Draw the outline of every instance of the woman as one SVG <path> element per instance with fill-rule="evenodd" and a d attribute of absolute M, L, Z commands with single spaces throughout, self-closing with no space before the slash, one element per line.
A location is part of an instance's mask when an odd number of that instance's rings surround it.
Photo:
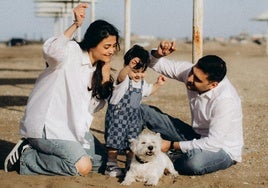
<path fill-rule="evenodd" d="M 61 36 L 48 39 L 45 43 L 43 48 L 44 56 L 48 66 L 39 77 L 36 82 L 35 87 L 29 98 L 25 113 L 20 126 L 20 131 L 22 138 L 17 144 L 5 160 L 5 170 L 9 171 L 20 162 L 19 167 L 20 174 L 72 175 L 79 175 L 83 176 L 89 173 L 92 169 L 97 170 L 101 162 L 101 157 L 95 154 L 94 145 L 94 136 L 88 131 L 93 118 L 93 113 L 101 109 L 104 105 L 105 101 L 110 95 L 112 91 L 113 80 L 110 74 L 110 62 L 113 54 L 120 49 L 118 30 L 112 25 L 102 20 L 98 20 L 92 23 L 87 30 L 83 39 L 79 44 L 75 41 L 71 40 L 77 28 L 81 26 L 85 18 L 85 11 L 89 4 L 83 3 L 74 8 L 75 21 Z"/>

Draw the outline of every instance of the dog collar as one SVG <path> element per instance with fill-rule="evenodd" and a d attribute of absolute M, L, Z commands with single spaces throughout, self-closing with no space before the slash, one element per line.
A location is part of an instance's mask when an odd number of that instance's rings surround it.
<path fill-rule="evenodd" d="M 141 159 L 136 155 L 135 154 L 135 159 L 140 163 L 142 164 L 147 163 L 148 163 L 148 161 L 144 161 Z"/>

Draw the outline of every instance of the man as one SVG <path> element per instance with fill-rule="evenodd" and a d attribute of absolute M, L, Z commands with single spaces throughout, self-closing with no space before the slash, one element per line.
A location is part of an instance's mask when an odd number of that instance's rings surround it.
<path fill-rule="evenodd" d="M 175 169 L 181 174 L 194 175 L 200 175 L 227 168 L 238 162 L 242 161 L 243 134 L 242 125 L 242 111 L 240 99 L 235 89 L 226 76 L 226 67 L 225 63 L 220 57 L 213 55 L 204 56 L 194 65 L 188 62 L 178 62 L 169 60 L 163 57 L 172 53 L 175 49 L 175 42 L 162 41 L 156 50 L 151 50 L 151 62 L 149 66 L 155 71 L 168 77 L 182 82 L 186 85 L 192 118 L 191 126 L 178 119 L 165 114 L 158 109 L 144 104 L 142 106 L 142 114 L 147 127 L 153 131 L 161 133 L 163 140 L 162 150 L 167 152 L 170 148 L 183 154 L 177 156 L 174 162 Z"/>

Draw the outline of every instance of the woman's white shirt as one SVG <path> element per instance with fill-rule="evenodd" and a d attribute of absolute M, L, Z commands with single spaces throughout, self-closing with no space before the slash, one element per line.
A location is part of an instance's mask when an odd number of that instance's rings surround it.
<path fill-rule="evenodd" d="M 77 42 L 71 40 L 63 35 L 62 35 L 57 38 L 54 37 L 47 40 L 44 44 L 43 49 L 44 57 L 49 66 L 41 74 L 36 81 L 34 89 L 29 97 L 24 116 L 21 121 L 20 130 L 22 136 L 36 138 L 41 138 L 44 132 L 47 139 L 57 139 L 78 141 L 85 147 L 90 146 L 84 138 L 86 132 L 88 132 L 93 119 L 93 113 L 103 107 L 105 102 L 92 98 L 91 91 L 87 91 L 91 86 L 91 81 L 95 67 L 92 66 L 87 52 L 81 50 Z"/>

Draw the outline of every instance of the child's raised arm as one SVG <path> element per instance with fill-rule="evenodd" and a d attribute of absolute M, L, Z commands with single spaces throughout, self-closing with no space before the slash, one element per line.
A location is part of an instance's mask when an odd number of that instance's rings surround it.
<path fill-rule="evenodd" d="M 164 85 L 167 79 L 168 78 L 163 75 L 160 75 L 157 79 L 157 80 L 153 85 L 153 86 L 152 90 L 151 95 L 155 93 L 157 89 Z"/>
<path fill-rule="evenodd" d="M 139 63 L 139 59 L 137 58 L 133 58 L 128 65 L 124 65 L 124 66 L 120 71 L 117 78 L 117 84 L 118 84 L 124 81 L 126 77 L 132 69 L 134 67 L 138 64 L 136 63 Z"/>

